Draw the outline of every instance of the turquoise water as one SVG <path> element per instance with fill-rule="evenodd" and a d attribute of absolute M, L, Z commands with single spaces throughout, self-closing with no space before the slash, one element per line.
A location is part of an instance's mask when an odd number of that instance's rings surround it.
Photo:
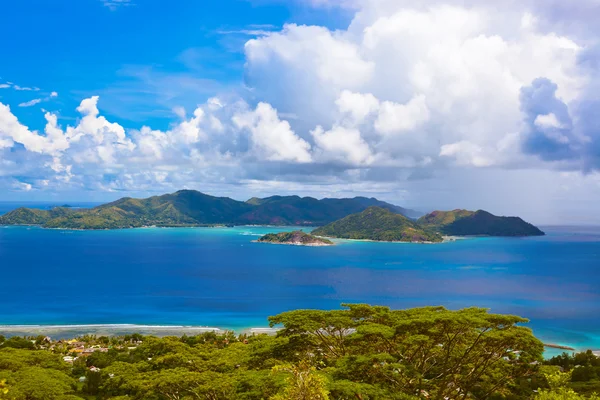
<path fill-rule="evenodd" d="M 537 336 L 548 342 L 570 345 L 579 349 L 600 349 L 600 228 L 546 228 L 548 236 L 536 238 L 475 238 L 437 245 L 381 243 L 343 241 L 332 247 L 301 247 L 252 243 L 259 235 L 284 229 L 261 227 L 164 229 L 157 228 L 111 231 L 79 231 L 51 230 L 29 227 L 0 227 L 0 325 L 27 324 L 107 324 L 198 325 L 237 329 L 266 326 L 269 315 L 296 308 L 338 308 L 343 302 L 364 302 L 401 308 L 441 304 L 453 309 L 469 306 L 489 307 L 495 312 L 517 314 L 529 318 Z"/>

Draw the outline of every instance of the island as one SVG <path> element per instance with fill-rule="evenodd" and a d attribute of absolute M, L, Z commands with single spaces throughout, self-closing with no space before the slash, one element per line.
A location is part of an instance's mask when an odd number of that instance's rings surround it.
<path fill-rule="evenodd" d="M 289 245 L 312 246 L 330 246 L 335 244 L 328 239 L 317 237 L 299 230 L 298 231 L 277 233 L 270 233 L 263 236 L 256 242 L 263 243 L 282 244 Z"/>
<path fill-rule="evenodd" d="M 535 236 L 543 236 L 545 233 L 538 228 L 518 217 L 503 217 L 494 215 L 484 210 L 472 211 L 458 209 L 451 211 L 435 211 L 420 218 L 417 221 L 423 228 L 435 231 L 445 235 L 460 236 L 504 236 L 512 237 Z"/>
<path fill-rule="evenodd" d="M 443 237 L 439 234 L 435 232 L 425 230 L 414 221 L 404 216 L 379 207 L 373 206 L 360 213 L 353 214 L 313 231 L 312 235 L 335 238 L 379 241 L 396 242 L 433 243 L 438 243 L 443 241 Z"/>
<path fill-rule="evenodd" d="M 73 229 L 120 229 L 153 226 L 164 227 L 215 226 L 250 225 L 307 226 L 322 226 L 351 214 L 360 212 L 374 205 L 384 208 L 392 212 L 415 217 L 423 214 L 372 198 L 360 197 L 340 199 L 327 198 L 319 200 L 311 197 L 287 196 L 274 196 L 262 199 L 254 198 L 244 202 L 225 197 L 215 197 L 193 190 L 182 190 L 174 193 L 140 199 L 126 197 L 97 207 L 86 209 L 59 207 L 48 210 L 21 208 L 0 216 L 0 225 L 36 225 L 48 228 Z"/>
<path fill-rule="evenodd" d="M 182 190 L 174 193 L 140 199 L 127 197 L 92 208 L 57 207 L 50 209 L 19 208 L 0 216 L 0 225 L 32 225 L 46 228 L 87 230 L 136 228 L 145 227 L 224 227 L 248 225 L 300 226 L 323 227 L 315 230 L 315 235 L 352 239 L 407 242 L 441 242 L 443 236 L 503 236 L 516 237 L 545 235 L 540 229 L 518 217 L 500 217 L 483 210 L 471 211 L 461 209 L 450 211 L 435 211 L 427 215 L 373 198 L 361 197 L 335 199 L 331 198 L 317 199 L 310 197 L 288 196 L 254 197 L 245 202 L 226 197 L 216 197 L 193 190 Z"/>

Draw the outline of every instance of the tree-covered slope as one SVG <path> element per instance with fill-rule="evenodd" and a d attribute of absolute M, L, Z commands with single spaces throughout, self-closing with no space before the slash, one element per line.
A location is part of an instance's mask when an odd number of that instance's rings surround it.
<path fill-rule="evenodd" d="M 310 197 L 286 196 L 275 196 L 263 199 L 253 198 L 246 202 L 237 201 L 226 197 L 215 197 L 191 190 L 183 190 L 175 193 L 143 199 L 125 198 L 90 209 L 80 209 L 58 208 L 51 210 L 19 209 L 0 217 L 0 224 L 9 225 L 39 225 L 51 228 L 86 229 L 112 229 L 148 226 L 178 226 L 223 224 L 230 225 L 256 224 L 261 225 L 303 225 L 307 226 L 324 225 L 353 213 L 364 211 L 372 202 L 395 212 L 403 212 L 403 208 L 374 199 L 361 198 L 347 199 L 328 199 L 318 200 Z"/>
<path fill-rule="evenodd" d="M 72 209 L 61 207 L 57 207 L 51 210 L 47 210 L 24 208 L 19 208 L 0 216 L 0 225 L 44 225 L 52 219 L 68 215 L 72 213 Z"/>
<path fill-rule="evenodd" d="M 424 242 L 441 242 L 442 238 L 439 234 L 426 231 L 415 222 L 404 216 L 379 207 L 370 207 L 362 212 L 350 215 L 313 231 L 312 235 L 350 239 L 359 239 L 381 241 Z"/>
<path fill-rule="evenodd" d="M 500 236 L 540 236 L 545 234 L 540 229 L 518 217 L 508 217 L 496 216 L 488 212 L 481 210 L 475 212 L 464 210 L 444 211 L 436 211 L 420 218 L 417 222 L 425 228 L 433 229 L 448 235 L 466 236 L 473 235 Z"/>
<path fill-rule="evenodd" d="M 273 196 L 264 199 L 256 198 L 250 199 L 245 203 L 257 206 L 240 217 L 240 222 L 248 224 L 298 225 L 324 225 L 354 213 L 360 212 L 371 206 L 378 206 L 396 213 L 415 216 L 418 212 L 410 210 L 372 198 L 359 197 L 342 199 L 328 198 L 319 200 L 311 197 L 287 196 Z"/>
<path fill-rule="evenodd" d="M 133 214 L 144 219 L 150 219 L 160 224 L 230 224 L 235 222 L 241 214 L 251 209 L 251 205 L 225 197 L 216 197 L 192 190 L 184 190 L 174 193 L 142 199 L 126 198 L 98 207 L 100 209 L 117 208 Z"/>

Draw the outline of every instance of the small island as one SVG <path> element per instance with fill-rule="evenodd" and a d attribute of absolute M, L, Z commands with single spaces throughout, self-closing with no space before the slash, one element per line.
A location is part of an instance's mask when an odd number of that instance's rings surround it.
<path fill-rule="evenodd" d="M 459 209 L 451 211 L 435 211 L 420 218 L 417 223 L 426 229 L 433 230 L 445 235 L 456 236 L 485 236 L 510 237 L 543 236 L 545 233 L 535 226 L 518 217 L 511 217 L 497 216 L 483 210 L 473 211 Z"/>
<path fill-rule="evenodd" d="M 312 233 L 319 236 L 344 239 L 367 240 L 375 241 L 396 242 L 427 243 L 439 243 L 443 242 L 443 237 L 439 234 L 435 232 L 425 230 L 414 221 L 404 216 L 379 207 L 373 206 L 360 213 L 353 214 L 313 231 Z"/>
<path fill-rule="evenodd" d="M 256 241 L 262 243 L 282 244 L 289 245 L 314 246 L 330 246 L 335 244 L 327 239 L 317 237 L 306 233 L 302 231 L 292 231 L 294 232 L 271 233 L 265 235 Z"/>

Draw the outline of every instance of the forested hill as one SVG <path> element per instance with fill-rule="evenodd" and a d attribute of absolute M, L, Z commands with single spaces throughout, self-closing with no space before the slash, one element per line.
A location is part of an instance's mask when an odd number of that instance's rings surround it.
<path fill-rule="evenodd" d="M 382 241 L 419 242 L 441 242 L 442 238 L 439 234 L 425 230 L 414 221 L 404 216 L 379 207 L 369 207 L 369 208 L 362 212 L 353 214 L 313 231 L 313 235 L 337 238 Z"/>
<path fill-rule="evenodd" d="M 254 198 L 244 202 L 225 197 L 216 197 L 191 190 L 183 190 L 175 193 L 143 199 L 125 198 L 90 209 L 56 208 L 52 210 L 42 210 L 21 208 L 0 216 L 0 225 L 38 225 L 51 228 L 88 229 L 112 229 L 148 226 L 190 226 L 213 225 L 280 225 L 319 226 L 324 225 L 353 213 L 360 212 L 373 205 L 383 207 L 393 212 L 416 216 L 417 212 L 371 198 L 360 197 L 343 199 L 317 199 L 309 197 L 287 196 L 276 196 L 263 199 Z"/>
<path fill-rule="evenodd" d="M 434 230 L 447 235 L 468 236 L 468 235 L 501 236 L 540 236 L 545 235 L 543 231 L 518 217 L 506 217 L 496 216 L 486 211 L 480 210 L 474 212 L 465 210 L 455 210 L 451 211 L 435 211 L 420 218 L 417 222 L 425 228 Z"/>

